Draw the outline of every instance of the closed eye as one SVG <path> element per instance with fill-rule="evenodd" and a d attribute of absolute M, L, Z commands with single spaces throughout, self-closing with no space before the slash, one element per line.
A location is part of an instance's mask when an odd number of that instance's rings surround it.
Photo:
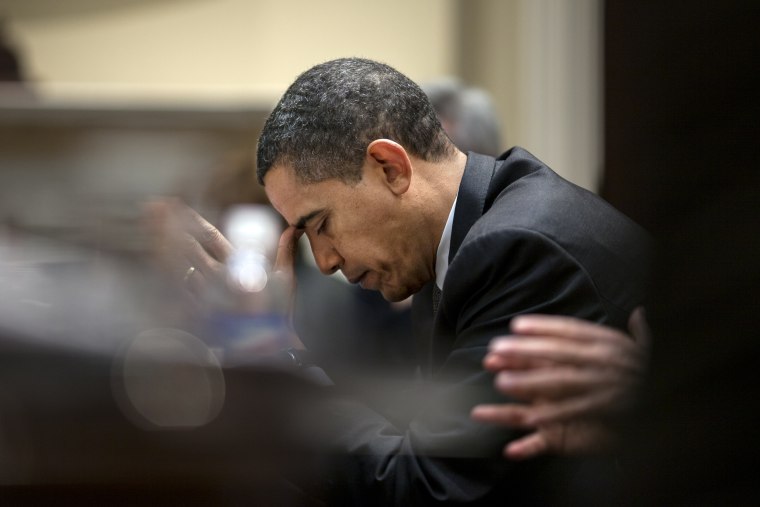
<path fill-rule="evenodd" d="M 328 218 L 326 216 L 324 219 L 317 230 L 317 234 L 319 235 L 326 231 L 327 226 L 328 222 Z"/>

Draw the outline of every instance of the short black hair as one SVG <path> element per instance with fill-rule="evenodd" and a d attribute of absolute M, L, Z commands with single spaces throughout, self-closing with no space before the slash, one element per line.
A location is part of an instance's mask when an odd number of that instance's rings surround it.
<path fill-rule="evenodd" d="M 393 140 L 401 145 L 411 154 L 427 161 L 437 162 L 456 154 L 456 148 L 448 139 L 427 97 L 420 87 L 407 77 L 386 64 L 359 58 L 342 58 L 319 64 L 301 74 L 287 90 L 266 121 L 258 142 L 257 155 L 257 178 L 262 185 L 265 175 L 275 163 L 290 164 L 300 182 L 312 183 L 334 178 L 352 184 L 361 180 L 363 163 L 367 147 L 373 140 L 383 138 Z"/>

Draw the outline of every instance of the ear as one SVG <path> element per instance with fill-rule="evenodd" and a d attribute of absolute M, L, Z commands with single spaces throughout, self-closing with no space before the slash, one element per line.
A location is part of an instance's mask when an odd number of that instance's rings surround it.
<path fill-rule="evenodd" d="M 384 182 L 395 195 L 400 195 L 406 192 L 409 188 L 413 171 L 412 163 L 405 149 L 399 144 L 391 140 L 385 139 L 377 139 L 370 143 L 367 148 L 367 156 L 375 167 L 382 170 L 382 177 Z"/>

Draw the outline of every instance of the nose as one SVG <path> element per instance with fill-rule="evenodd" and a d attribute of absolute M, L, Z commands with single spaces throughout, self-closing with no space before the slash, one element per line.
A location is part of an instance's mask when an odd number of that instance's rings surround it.
<path fill-rule="evenodd" d="M 312 249 L 317 265 L 322 273 L 326 275 L 331 275 L 343 266 L 343 259 L 333 246 L 333 245 L 326 241 L 318 240 L 311 242 Z"/>

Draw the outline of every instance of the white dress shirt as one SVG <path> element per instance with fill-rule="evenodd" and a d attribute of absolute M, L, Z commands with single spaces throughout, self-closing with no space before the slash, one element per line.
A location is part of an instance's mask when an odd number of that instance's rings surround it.
<path fill-rule="evenodd" d="M 448 260 L 449 256 L 454 214 L 456 206 L 457 199 L 455 196 L 455 199 L 450 210 L 437 251 L 435 268 L 436 280 L 436 284 L 439 289 L 442 289 L 444 281 L 448 268 Z"/>

